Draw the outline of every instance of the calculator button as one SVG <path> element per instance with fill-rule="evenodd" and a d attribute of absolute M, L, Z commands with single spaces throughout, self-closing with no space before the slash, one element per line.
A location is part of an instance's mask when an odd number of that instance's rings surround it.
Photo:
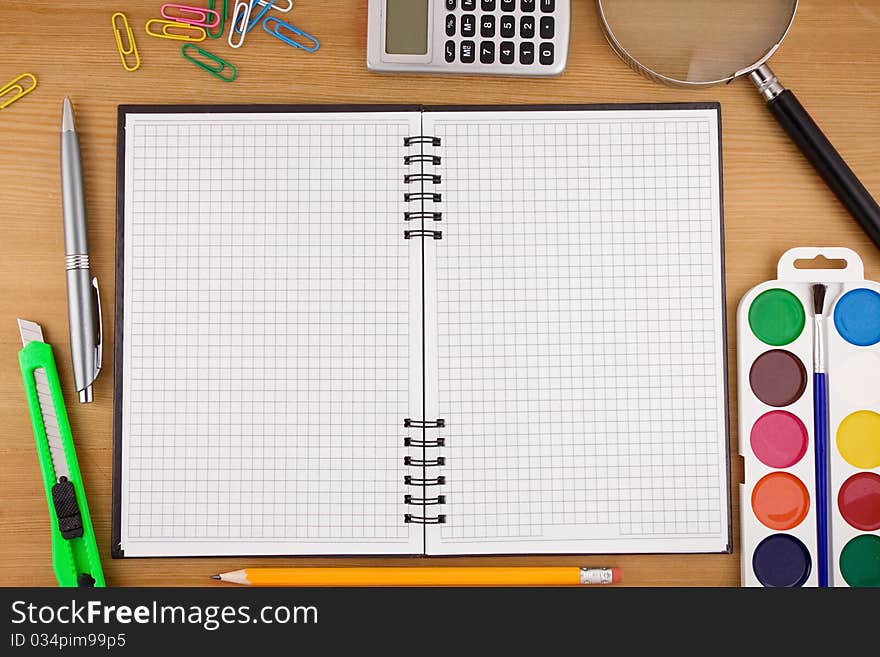
<path fill-rule="evenodd" d="M 460 58 L 462 63 L 473 63 L 475 60 L 475 43 L 472 41 L 462 41 L 460 45 Z"/>
<path fill-rule="evenodd" d="M 502 64 L 513 64 L 515 61 L 516 45 L 512 42 L 501 42 L 499 50 L 499 59 Z"/>
<path fill-rule="evenodd" d="M 456 18 L 455 14 L 449 14 L 446 18 L 446 35 L 450 37 L 454 36 L 456 32 Z"/>
<path fill-rule="evenodd" d="M 445 6 L 448 11 L 452 11 L 456 9 L 457 1 L 458 0 L 445 0 Z"/>
<path fill-rule="evenodd" d="M 541 18 L 540 23 L 540 35 L 542 39 L 552 39 L 555 34 L 555 21 L 553 17 L 547 16 Z"/>
<path fill-rule="evenodd" d="M 520 34 L 522 38 L 534 38 L 535 34 L 535 21 L 534 17 L 529 16 L 525 16 L 521 18 L 520 29 Z"/>
<path fill-rule="evenodd" d="M 542 43 L 540 46 L 540 63 L 543 65 L 549 65 L 553 64 L 554 58 L 554 45 L 551 43 Z"/>
<path fill-rule="evenodd" d="M 445 45 L 445 61 L 448 63 L 452 63 L 455 61 L 456 51 L 456 41 L 448 40 Z"/>
<path fill-rule="evenodd" d="M 494 63 L 495 57 L 495 43 L 491 41 L 485 41 L 481 43 L 480 50 L 480 60 L 482 64 L 490 64 Z"/>
<path fill-rule="evenodd" d="M 476 17 L 472 14 L 466 14 L 461 16 L 460 30 L 462 36 L 467 37 L 475 36 L 476 32 Z"/>
<path fill-rule="evenodd" d="M 482 11 L 495 11 L 496 7 L 496 0 L 481 0 L 481 7 Z"/>
<path fill-rule="evenodd" d="M 476 8 L 476 0 L 462 0 L 461 4 L 462 10 L 467 11 L 474 11 Z"/>
<path fill-rule="evenodd" d="M 516 4 L 516 0 L 501 0 L 501 7 L 502 11 L 507 12 L 511 12 L 515 11 Z"/>
<path fill-rule="evenodd" d="M 485 15 L 481 17 L 481 36 L 484 38 L 491 38 L 495 36 L 496 23 L 496 19 L 494 15 Z"/>
<path fill-rule="evenodd" d="M 555 0 L 540 0 L 540 7 L 542 12 L 547 13 L 551 13 L 555 11 Z"/>
<path fill-rule="evenodd" d="M 524 12 L 534 12 L 536 0 L 521 0 L 521 10 Z"/>
<path fill-rule="evenodd" d="M 513 38 L 515 35 L 515 26 L 516 22 L 514 17 L 504 15 L 500 21 L 500 34 L 502 38 Z"/>
<path fill-rule="evenodd" d="M 533 42 L 522 42 L 520 45 L 520 63 L 526 65 L 530 65 L 534 63 L 535 53 L 535 47 Z"/>

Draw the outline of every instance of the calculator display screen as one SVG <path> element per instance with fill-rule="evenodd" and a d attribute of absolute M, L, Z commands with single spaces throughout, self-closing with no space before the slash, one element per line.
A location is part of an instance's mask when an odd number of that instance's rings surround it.
<path fill-rule="evenodd" d="M 385 49 L 388 54 L 415 55 L 423 55 L 428 53 L 428 22 L 429 0 L 386 0 L 386 40 Z"/>

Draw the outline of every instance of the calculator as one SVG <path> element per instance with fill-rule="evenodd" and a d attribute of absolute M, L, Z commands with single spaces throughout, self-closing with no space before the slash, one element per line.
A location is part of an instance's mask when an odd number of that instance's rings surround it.
<path fill-rule="evenodd" d="M 570 25 L 570 0 L 369 0 L 367 63 L 369 70 L 388 72 L 408 72 L 542 76 L 558 75 L 564 70 L 567 61 Z"/>

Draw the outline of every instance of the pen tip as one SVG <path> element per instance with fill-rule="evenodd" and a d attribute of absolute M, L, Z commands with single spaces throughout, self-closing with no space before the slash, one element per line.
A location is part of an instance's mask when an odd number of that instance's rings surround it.
<path fill-rule="evenodd" d="M 214 580 L 220 580 L 221 578 L 222 577 L 218 574 L 215 574 L 210 576 L 210 578 Z"/>
<path fill-rule="evenodd" d="M 72 107 L 69 98 L 65 97 L 63 102 L 62 125 L 62 132 L 73 131 L 75 127 Z"/>

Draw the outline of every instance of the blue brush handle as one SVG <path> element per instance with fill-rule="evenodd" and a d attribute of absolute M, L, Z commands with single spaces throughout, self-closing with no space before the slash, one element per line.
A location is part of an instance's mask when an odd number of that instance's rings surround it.
<path fill-rule="evenodd" d="M 828 485 L 828 417 L 827 394 L 827 379 L 825 373 L 814 373 L 813 389 L 814 395 L 816 494 L 817 533 L 818 541 L 818 581 L 820 587 L 827 587 L 829 583 L 829 547 L 828 504 L 829 496 Z"/>

